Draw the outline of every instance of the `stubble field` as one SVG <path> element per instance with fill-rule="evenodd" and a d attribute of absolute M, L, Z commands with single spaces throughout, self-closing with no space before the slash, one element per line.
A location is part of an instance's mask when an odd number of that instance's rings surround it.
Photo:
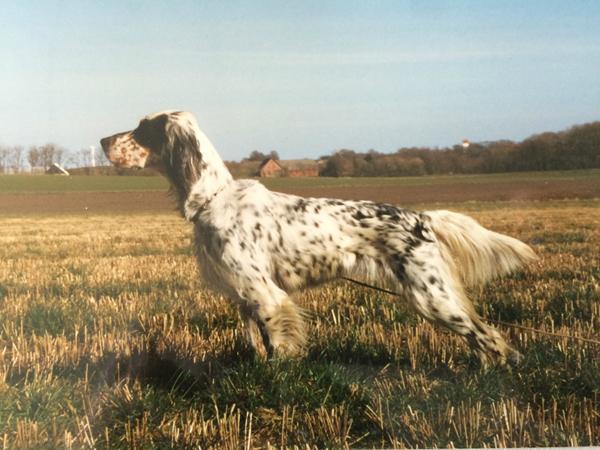
<path fill-rule="evenodd" d="M 324 447 L 444 447 L 600 445 L 600 344 L 550 336 L 500 326 L 503 333 L 526 358 L 518 367 L 481 370 L 475 357 L 460 339 L 417 318 L 400 299 L 338 282 L 300 294 L 296 300 L 310 312 L 310 340 L 305 359 L 264 361 L 254 357 L 245 339 L 235 311 L 224 298 L 202 288 L 191 251 L 191 227 L 169 209 L 126 211 L 108 206 L 103 209 L 2 209 L 0 218 L 0 440 L 4 448 L 232 448 L 311 446 Z M 598 341 L 600 332 L 600 199 L 554 200 L 541 198 L 530 201 L 495 202 L 483 201 L 445 205 L 420 204 L 421 209 L 445 206 L 470 214 L 487 227 L 519 238 L 533 246 L 541 259 L 525 270 L 471 293 L 479 312 L 487 318 Z M 11 193 L 24 203 L 37 203 L 41 194 Z M 381 200 L 366 190 L 362 197 Z M 358 186 L 352 196 L 361 198 Z M 391 187 L 379 186 L 388 195 Z"/>

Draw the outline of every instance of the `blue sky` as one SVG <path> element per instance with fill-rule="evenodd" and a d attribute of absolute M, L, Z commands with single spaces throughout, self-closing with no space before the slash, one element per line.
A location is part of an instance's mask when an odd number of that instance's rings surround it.
<path fill-rule="evenodd" d="M 277 151 L 285 158 L 326 155 L 337 149 L 393 151 L 402 146 L 448 146 L 467 138 L 475 141 L 505 138 L 517 140 L 540 131 L 563 129 L 577 123 L 600 120 L 600 1 L 303 1 L 293 2 L 271 1 L 2 1 L 0 8 L 0 144 L 28 146 L 52 141 L 74 151 L 97 143 L 100 137 L 134 127 L 142 115 L 167 108 L 190 110 L 225 159 L 240 159 L 252 150 Z"/>

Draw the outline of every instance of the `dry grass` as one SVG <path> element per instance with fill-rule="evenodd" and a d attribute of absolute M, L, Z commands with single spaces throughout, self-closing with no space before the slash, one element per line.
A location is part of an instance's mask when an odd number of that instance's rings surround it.
<path fill-rule="evenodd" d="M 600 347 L 588 343 L 552 338 L 516 330 L 502 330 L 526 357 L 522 364 L 512 370 L 496 368 L 483 372 L 465 345 L 457 338 L 416 318 L 400 300 L 345 284 L 333 284 L 301 294 L 297 300 L 313 314 L 308 358 L 265 362 L 254 358 L 243 338 L 236 313 L 223 298 L 205 291 L 197 279 L 187 224 L 173 214 L 0 218 L 0 442 L 7 448 L 239 448 L 300 446 L 367 447 L 422 447 L 600 445 Z M 521 238 L 534 246 L 542 258 L 527 271 L 499 281 L 473 294 L 483 316 L 576 336 L 600 338 L 600 201 L 574 202 L 555 204 L 496 206 L 469 204 L 470 212 L 486 226 Z"/>

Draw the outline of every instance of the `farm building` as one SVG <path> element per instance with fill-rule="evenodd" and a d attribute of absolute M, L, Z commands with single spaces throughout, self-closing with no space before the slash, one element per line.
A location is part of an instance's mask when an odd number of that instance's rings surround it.
<path fill-rule="evenodd" d="M 319 176 L 319 167 L 317 162 L 309 159 L 292 160 L 280 161 L 282 160 L 266 159 L 261 165 L 259 171 L 259 177 L 314 177 Z"/>
<path fill-rule="evenodd" d="M 56 163 L 54 163 L 46 170 L 46 174 L 55 175 L 66 175 L 66 176 L 70 175 L 69 172 L 60 165 Z"/>
<path fill-rule="evenodd" d="M 261 165 L 259 169 L 259 177 L 278 177 L 285 176 L 285 171 L 278 161 L 270 158 L 264 161 Z"/>

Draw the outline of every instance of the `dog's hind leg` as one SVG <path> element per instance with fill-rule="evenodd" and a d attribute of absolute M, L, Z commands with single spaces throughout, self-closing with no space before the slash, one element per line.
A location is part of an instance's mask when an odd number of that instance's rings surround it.
<path fill-rule="evenodd" d="M 392 269 L 403 286 L 408 299 L 416 311 L 427 320 L 440 324 L 464 337 L 477 353 L 485 366 L 490 360 L 496 360 L 504 364 L 508 359 L 518 359 L 519 354 L 510 347 L 496 330 L 484 323 L 474 309 L 473 305 L 467 297 L 458 278 L 441 257 L 437 242 L 422 242 L 403 256 L 391 256 L 390 261 Z"/>

